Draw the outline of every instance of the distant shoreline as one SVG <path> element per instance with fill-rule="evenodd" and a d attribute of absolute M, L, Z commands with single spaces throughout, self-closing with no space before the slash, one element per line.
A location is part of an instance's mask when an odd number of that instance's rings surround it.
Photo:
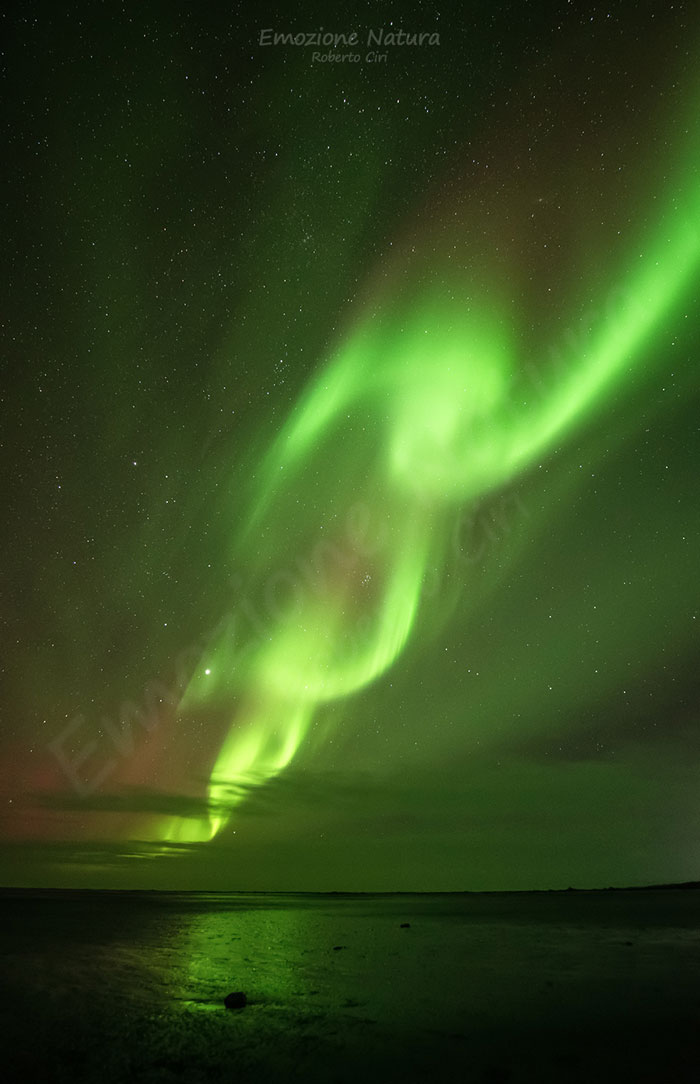
<path fill-rule="evenodd" d="M 0 886 L 0 899 L 5 898 L 33 896 L 38 897 L 65 897 L 79 895 L 131 897 L 151 897 L 169 898 L 185 896 L 192 897 L 303 897 L 352 899 L 406 897 L 497 897 L 564 895 L 578 894 L 583 895 L 657 891 L 700 890 L 700 881 L 686 882 L 588 888 L 573 887 L 545 889 L 422 891 L 352 891 L 336 890 L 330 891 L 215 889 L 133 889 Z"/>

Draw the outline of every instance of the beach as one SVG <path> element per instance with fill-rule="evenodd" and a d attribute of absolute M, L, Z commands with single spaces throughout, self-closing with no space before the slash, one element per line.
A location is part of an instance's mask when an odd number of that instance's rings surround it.
<path fill-rule="evenodd" d="M 4 891 L 1 900 L 3 1063 L 18 1079 L 126 1081 L 399 1081 L 455 1078 L 494 1084 L 522 1081 L 664 1081 L 697 1079 L 700 1024 L 700 893 L 694 888 L 580 892 L 359 895 Z M 229 1011 L 223 1001 L 233 990 L 246 993 L 246 1007 Z"/>

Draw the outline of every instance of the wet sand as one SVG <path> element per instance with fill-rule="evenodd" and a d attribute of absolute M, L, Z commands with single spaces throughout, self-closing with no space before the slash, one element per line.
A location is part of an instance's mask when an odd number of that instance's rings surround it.
<path fill-rule="evenodd" d="M 2 1040 L 6 1078 L 64 1081 L 357 1081 L 465 1080 L 482 1082 L 697 1081 L 700 1062 L 700 890 L 667 889 L 593 892 L 368 896 L 7 892 L 1 894 Z M 232 990 L 246 991 L 248 1005 L 228 1011 L 222 1001 Z"/>

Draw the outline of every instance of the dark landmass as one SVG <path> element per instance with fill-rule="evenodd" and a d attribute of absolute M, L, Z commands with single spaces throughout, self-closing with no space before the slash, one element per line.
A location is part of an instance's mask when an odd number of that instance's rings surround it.
<path fill-rule="evenodd" d="M 692 890 L 700 888 L 700 881 L 641 885 L 596 887 L 576 887 L 521 890 L 460 890 L 440 892 L 424 891 L 374 892 L 333 890 L 328 892 L 276 890 L 272 891 L 237 889 L 187 890 L 69 888 L 0 886 L 0 897 L 31 896 L 57 898 L 70 895 L 91 894 L 141 898 L 145 897 L 174 898 L 186 897 L 201 898 L 230 895 L 264 899 L 280 897 L 340 898 L 344 899 L 365 898 L 430 897 L 490 896 L 505 897 L 564 893 L 641 892 L 668 890 Z"/>

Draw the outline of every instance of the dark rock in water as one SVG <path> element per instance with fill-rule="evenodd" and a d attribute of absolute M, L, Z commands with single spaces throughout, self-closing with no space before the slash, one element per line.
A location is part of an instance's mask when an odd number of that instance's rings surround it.
<path fill-rule="evenodd" d="M 405 922 L 400 924 L 400 928 L 404 929 L 409 928 L 411 924 L 407 922 Z"/>
<path fill-rule="evenodd" d="M 228 994 L 224 1001 L 225 1007 L 228 1009 L 236 1009 L 243 1008 L 247 1003 L 247 998 L 245 993 L 240 991 L 236 991 Z"/>

